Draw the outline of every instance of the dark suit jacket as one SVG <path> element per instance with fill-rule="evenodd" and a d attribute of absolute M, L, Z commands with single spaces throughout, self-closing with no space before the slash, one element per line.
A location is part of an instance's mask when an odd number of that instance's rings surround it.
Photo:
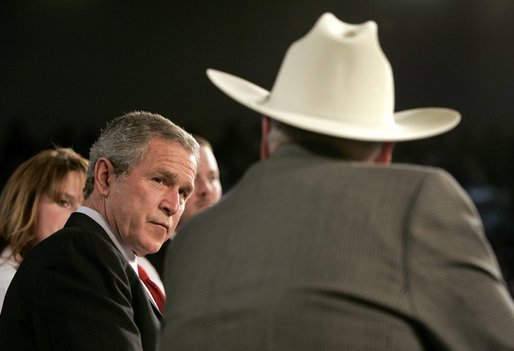
<path fill-rule="evenodd" d="M 130 350 L 156 350 L 160 321 L 154 312 L 137 275 L 122 254 L 117 249 L 100 225 L 84 214 L 73 213 L 63 229 L 37 245 L 22 262 L 8 290 L 0 317 L 0 350 L 64 350 L 68 351 L 87 350 L 125 351 Z"/>
<path fill-rule="evenodd" d="M 219 204 L 196 217 L 175 237 L 168 252 L 164 279 L 168 294 L 160 350 L 200 351 L 379 350 L 409 351 L 424 350 L 514 350 L 514 308 L 474 207 L 462 189 L 448 173 L 437 169 L 403 165 L 386 167 L 357 164 L 316 156 L 297 146 L 282 147 L 268 160 L 255 164 Z"/>

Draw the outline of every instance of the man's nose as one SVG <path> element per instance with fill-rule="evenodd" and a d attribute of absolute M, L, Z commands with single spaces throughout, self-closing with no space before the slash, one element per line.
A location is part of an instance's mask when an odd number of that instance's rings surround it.
<path fill-rule="evenodd" d="M 165 212 L 165 214 L 169 217 L 173 215 L 177 212 L 180 207 L 181 203 L 181 196 L 179 193 L 178 189 L 174 189 L 172 190 L 167 192 L 164 198 L 161 202 L 160 208 Z"/>

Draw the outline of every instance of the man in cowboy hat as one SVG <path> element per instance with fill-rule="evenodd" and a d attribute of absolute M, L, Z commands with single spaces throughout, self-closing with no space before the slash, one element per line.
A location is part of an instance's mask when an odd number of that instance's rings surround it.
<path fill-rule="evenodd" d="M 514 309 L 496 260 L 486 240 L 478 214 L 468 196 L 449 174 L 440 169 L 409 165 L 391 165 L 393 142 L 419 139 L 441 134 L 455 127 L 461 118 L 458 112 L 443 108 L 425 108 L 394 112 L 394 88 L 391 68 L 379 45 L 376 24 L 370 21 L 360 25 L 345 24 L 328 12 L 321 17 L 310 32 L 289 47 L 271 93 L 238 77 L 208 69 L 208 76 L 217 87 L 237 101 L 262 114 L 261 161 L 251 167 L 240 181 L 220 203 L 194 219 L 178 234 L 169 252 L 165 280 L 169 294 L 165 311 L 161 345 L 163 350 L 281 350 L 514 350 Z"/>

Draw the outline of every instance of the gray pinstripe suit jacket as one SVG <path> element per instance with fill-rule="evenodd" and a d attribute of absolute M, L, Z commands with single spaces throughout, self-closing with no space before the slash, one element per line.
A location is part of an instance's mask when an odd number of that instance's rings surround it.
<path fill-rule="evenodd" d="M 160 350 L 203 351 L 286 350 L 514 350 L 514 308 L 474 206 L 456 181 L 442 170 L 417 166 L 397 165 L 386 167 L 363 165 L 316 156 L 295 145 L 281 147 L 269 160 L 257 163 L 218 205 L 192 220 L 175 238 L 166 259 L 165 280 L 168 296 Z"/>

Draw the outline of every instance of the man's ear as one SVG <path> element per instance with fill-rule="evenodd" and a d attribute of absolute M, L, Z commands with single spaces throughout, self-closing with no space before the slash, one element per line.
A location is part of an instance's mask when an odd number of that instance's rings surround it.
<path fill-rule="evenodd" d="M 392 155 L 394 147 L 394 142 L 384 142 L 381 147 L 380 153 L 379 154 L 375 160 L 375 162 L 383 165 L 387 165 L 391 164 L 392 160 Z"/>
<path fill-rule="evenodd" d="M 96 163 L 94 172 L 95 176 L 95 187 L 101 196 L 107 197 L 110 192 L 111 188 L 111 182 L 114 175 L 114 169 L 112 163 L 106 158 L 101 157 Z"/>
<path fill-rule="evenodd" d="M 261 123 L 261 134 L 260 155 L 260 159 L 263 160 L 267 159 L 270 155 L 269 145 L 268 141 L 268 137 L 271 127 L 271 122 L 269 118 L 270 117 L 262 116 Z"/>

